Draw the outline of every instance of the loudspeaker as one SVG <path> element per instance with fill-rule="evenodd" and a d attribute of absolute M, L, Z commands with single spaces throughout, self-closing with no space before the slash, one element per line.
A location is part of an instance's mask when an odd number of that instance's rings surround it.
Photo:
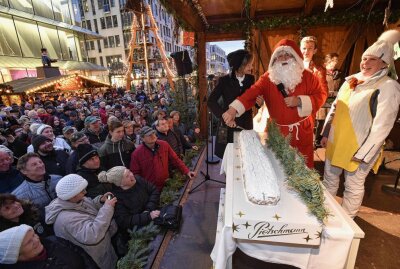
<path fill-rule="evenodd" d="M 176 67 L 178 75 L 179 76 L 181 76 L 192 73 L 193 72 L 192 63 L 187 50 L 182 51 L 176 52 L 171 54 L 171 56 L 174 60 Z"/>

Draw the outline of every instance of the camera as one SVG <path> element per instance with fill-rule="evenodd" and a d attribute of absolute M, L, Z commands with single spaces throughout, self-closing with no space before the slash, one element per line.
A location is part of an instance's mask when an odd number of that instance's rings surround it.
<path fill-rule="evenodd" d="M 110 200 L 114 198 L 114 195 L 113 194 L 109 194 L 106 196 L 107 200 Z"/>

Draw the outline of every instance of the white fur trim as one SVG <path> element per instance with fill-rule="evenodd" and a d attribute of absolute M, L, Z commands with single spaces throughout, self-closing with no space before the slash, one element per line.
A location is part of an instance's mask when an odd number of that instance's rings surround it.
<path fill-rule="evenodd" d="M 278 53 L 282 51 L 292 54 L 298 63 L 301 65 L 302 69 L 304 69 L 304 65 L 303 60 L 300 55 L 298 55 L 294 49 L 290 46 L 279 46 L 273 53 L 271 57 L 269 65 L 269 68 L 270 70 Z"/>
<path fill-rule="evenodd" d="M 311 115 L 312 110 L 312 106 L 311 99 L 309 96 L 305 95 L 304 95 L 297 96 L 301 99 L 302 105 L 303 106 L 296 108 L 298 109 L 298 113 L 300 117 L 305 117 Z"/>
<path fill-rule="evenodd" d="M 236 99 L 236 100 L 233 101 L 229 106 L 229 107 L 233 107 L 237 112 L 236 117 L 239 117 L 246 111 L 244 106 L 243 103 Z"/>
<path fill-rule="evenodd" d="M 384 32 L 383 32 L 379 38 L 377 39 L 379 40 L 383 40 L 388 42 L 392 44 L 393 45 L 398 42 L 400 41 L 400 31 L 396 30 L 389 30 Z"/>

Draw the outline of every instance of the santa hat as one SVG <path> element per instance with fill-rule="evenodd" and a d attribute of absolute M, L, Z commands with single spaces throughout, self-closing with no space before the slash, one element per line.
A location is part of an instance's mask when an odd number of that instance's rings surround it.
<path fill-rule="evenodd" d="M 282 39 L 282 40 L 278 42 L 275 46 L 274 51 L 272 54 L 271 59 L 269 65 L 269 69 L 271 69 L 273 65 L 274 61 L 279 55 L 280 53 L 285 52 L 286 52 L 292 55 L 300 66 L 304 68 L 303 60 L 303 56 L 299 47 L 293 40 L 287 39 Z"/>
<path fill-rule="evenodd" d="M 377 41 L 373 44 L 363 53 L 362 57 L 367 56 L 374 56 L 382 60 L 389 65 L 389 70 L 391 71 L 393 80 L 398 78 L 395 72 L 394 65 L 394 45 L 400 41 L 400 31 L 396 30 L 390 30 L 381 34 Z"/>
<path fill-rule="evenodd" d="M 32 227 L 24 224 L 16 226 L 0 232 L 0 264 L 13 264 L 17 263 L 20 251 L 21 246 L 25 236 L 28 231 L 32 230 Z"/>

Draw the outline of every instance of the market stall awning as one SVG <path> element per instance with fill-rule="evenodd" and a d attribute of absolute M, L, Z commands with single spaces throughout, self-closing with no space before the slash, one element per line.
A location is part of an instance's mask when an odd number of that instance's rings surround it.
<path fill-rule="evenodd" d="M 58 89 L 61 91 L 65 91 L 76 90 L 82 88 L 110 87 L 110 85 L 104 82 L 96 80 L 80 75 L 65 75 L 61 76 L 48 78 L 44 78 L 28 77 L 5 83 L 13 88 L 14 93 L 24 93 L 29 94 L 34 93 L 39 91 L 43 92 Z"/>
<path fill-rule="evenodd" d="M 35 58 L 26 58 L 18 57 L 4 56 L 0 56 L 0 68 L 24 68 L 33 69 L 38 66 L 42 66 L 42 62 L 41 59 Z M 63 70 L 76 70 L 97 71 L 108 71 L 105 67 L 88 62 L 68 61 L 59 61 L 51 65 L 57 67 Z"/>

